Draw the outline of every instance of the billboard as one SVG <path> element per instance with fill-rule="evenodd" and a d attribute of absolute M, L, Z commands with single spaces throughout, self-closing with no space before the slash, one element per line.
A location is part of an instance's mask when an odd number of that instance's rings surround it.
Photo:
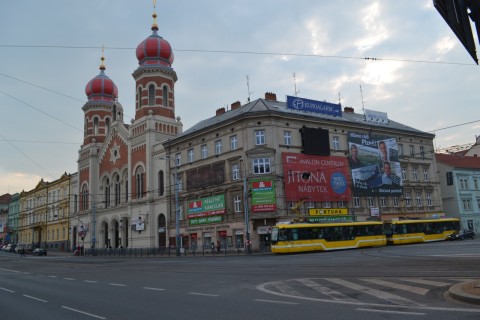
<path fill-rule="evenodd" d="M 304 199 L 307 201 L 347 201 L 351 200 L 350 181 L 349 176 L 348 163 L 346 157 L 326 156 L 316 156 L 294 153 L 282 153 L 284 178 L 286 198 L 287 201 L 298 201 Z"/>
<path fill-rule="evenodd" d="M 250 181 L 250 187 L 252 191 L 252 213 L 265 212 L 272 212 L 276 210 L 275 182 L 274 180 L 266 179 L 255 179 Z"/>
<path fill-rule="evenodd" d="M 341 109 L 341 105 L 327 102 L 323 101 L 319 101 L 302 98 L 290 96 L 287 96 L 287 108 L 303 112 L 309 112 L 323 114 L 333 116 L 341 117 L 342 115 Z"/>
<path fill-rule="evenodd" d="M 199 200 L 188 201 L 188 206 L 187 213 L 189 219 L 203 217 L 207 217 L 217 215 L 221 215 L 225 214 L 225 199 L 224 194 L 220 194 L 222 195 L 218 195 L 199 199 Z"/>
<path fill-rule="evenodd" d="M 352 190 L 355 194 L 378 195 L 386 196 L 391 195 L 401 195 L 403 192 L 403 182 L 401 176 L 401 169 L 398 151 L 398 146 L 395 138 L 370 135 L 366 133 L 348 132 L 348 141 L 349 153 L 348 160 L 351 172 L 352 182 Z"/>

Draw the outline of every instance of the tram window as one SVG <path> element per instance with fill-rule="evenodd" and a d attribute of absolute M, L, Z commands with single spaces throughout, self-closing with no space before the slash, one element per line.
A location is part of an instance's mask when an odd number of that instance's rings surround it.
<path fill-rule="evenodd" d="M 279 231 L 278 240 L 281 241 L 287 241 L 288 239 L 288 230 L 286 229 L 282 229 Z"/>
<path fill-rule="evenodd" d="M 298 234 L 298 229 L 291 229 L 291 239 L 289 240 L 297 240 L 299 239 Z"/>

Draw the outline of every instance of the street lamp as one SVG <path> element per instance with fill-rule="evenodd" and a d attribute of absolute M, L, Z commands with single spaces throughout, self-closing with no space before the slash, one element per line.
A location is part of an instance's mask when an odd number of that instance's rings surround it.
<path fill-rule="evenodd" d="M 176 255 L 180 257 L 180 228 L 179 223 L 180 217 L 179 202 L 178 197 L 179 199 L 179 194 L 178 173 L 178 164 L 176 160 L 170 156 L 166 155 L 159 158 L 159 159 L 163 160 L 166 158 L 170 160 L 174 160 L 175 162 L 174 178 L 175 202 L 175 222 L 176 232 L 175 236 L 176 240 Z"/>

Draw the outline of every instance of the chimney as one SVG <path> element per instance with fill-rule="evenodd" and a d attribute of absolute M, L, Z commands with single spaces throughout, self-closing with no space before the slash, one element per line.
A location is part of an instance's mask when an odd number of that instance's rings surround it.
<path fill-rule="evenodd" d="M 225 108 L 223 107 L 216 110 L 216 116 L 218 116 L 225 113 Z"/>
<path fill-rule="evenodd" d="M 241 105 L 240 101 L 237 101 L 231 104 L 231 110 L 233 110 L 238 109 Z"/>
<path fill-rule="evenodd" d="M 354 108 L 352 107 L 344 107 L 344 112 L 347 113 L 354 113 Z"/>
<path fill-rule="evenodd" d="M 277 101 L 276 94 L 271 92 L 266 92 L 265 95 L 265 99 L 268 100 L 273 101 Z"/>

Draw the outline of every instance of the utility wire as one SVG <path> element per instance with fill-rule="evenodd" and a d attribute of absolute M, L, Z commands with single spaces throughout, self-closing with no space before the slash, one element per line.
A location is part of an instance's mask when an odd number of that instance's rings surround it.
<path fill-rule="evenodd" d="M 259 55 L 285 56 L 304 57 L 308 57 L 336 59 L 347 59 L 362 60 L 383 61 L 404 62 L 411 63 L 422 63 L 444 65 L 454 65 L 473 66 L 478 67 L 478 65 L 471 63 L 450 62 L 434 61 L 425 60 L 403 59 L 387 58 L 365 57 L 330 55 L 308 54 L 297 53 L 279 52 L 244 51 L 224 50 L 191 49 L 183 49 L 175 48 L 174 51 L 179 52 L 217 53 L 236 54 Z M 0 44 L 0 48 L 49 48 L 72 49 L 100 49 L 103 47 L 93 46 L 76 46 L 54 45 L 20 45 Z M 104 49 L 115 50 L 134 50 L 137 48 L 129 47 L 104 47 Z"/>

